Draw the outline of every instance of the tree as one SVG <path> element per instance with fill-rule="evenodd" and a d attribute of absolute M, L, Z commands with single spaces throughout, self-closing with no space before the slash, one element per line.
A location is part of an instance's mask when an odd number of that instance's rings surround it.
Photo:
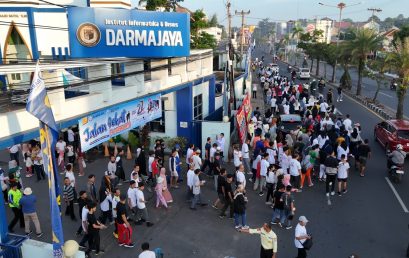
<path fill-rule="evenodd" d="M 202 31 L 202 32 L 199 30 L 209 27 L 209 24 L 205 18 L 206 16 L 201 8 L 200 10 L 197 10 L 192 14 L 192 18 L 190 22 L 191 32 L 191 48 L 196 49 L 206 49 L 210 48 L 213 49 L 216 47 L 217 43 L 216 39 L 211 35 L 207 33 Z"/>
<path fill-rule="evenodd" d="M 339 50 L 336 45 L 330 44 L 328 44 L 325 48 L 323 53 L 324 57 L 324 59 L 332 68 L 333 69 L 332 72 L 331 82 L 335 82 L 335 76 L 337 61 L 339 57 Z"/>
<path fill-rule="evenodd" d="M 358 81 L 356 95 L 361 95 L 362 86 L 362 82 L 363 72 L 367 62 L 367 58 L 369 54 L 373 53 L 381 49 L 383 38 L 375 33 L 373 30 L 364 28 L 365 29 L 361 29 L 355 30 L 355 39 L 348 42 L 348 47 L 352 54 L 353 60 L 357 63 L 358 67 Z"/>
<path fill-rule="evenodd" d="M 396 32 L 392 41 L 393 46 L 395 46 L 397 41 L 400 40 L 401 42 L 405 42 L 405 38 L 409 37 L 409 25 L 404 25 L 397 33 Z"/>
<path fill-rule="evenodd" d="M 349 73 L 349 64 L 351 63 L 352 57 L 350 50 L 345 44 L 343 44 L 339 46 L 339 61 L 344 71 L 344 72 L 340 79 L 340 84 L 341 88 L 347 89 L 351 89 L 352 88 L 352 84 L 351 77 Z"/>
<path fill-rule="evenodd" d="M 380 18 L 378 16 L 374 15 L 370 17 L 369 16 L 368 22 L 372 22 L 372 20 L 377 23 L 380 24 L 381 22 Z"/>
<path fill-rule="evenodd" d="M 398 39 L 396 43 L 393 47 L 393 52 L 388 55 L 387 59 L 394 67 L 399 77 L 397 92 L 398 101 L 396 115 L 396 119 L 403 119 L 403 112 L 404 102 L 409 82 L 409 37 L 406 37 L 404 40 Z"/>
<path fill-rule="evenodd" d="M 140 0 L 139 3 L 139 5 L 146 3 L 146 10 L 155 11 L 159 8 L 162 7 L 164 7 L 166 11 L 170 11 L 170 9 L 171 9 L 175 10 L 176 6 L 176 3 L 185 1 L 183 0 Z"/>
<path fill-rule="evenodd" d="M 370 78 L 376 81 L 377 85 L 377 88 L 373 98 L 372 101 L 376 101 L 378 94 L 382 85 L 387 86 L 385 72 L 387 71 L 388 61 L 384 59 L 377 59 L 368 63 L 368 68 L 369 66 L 370 70 L 369 69 L 365 71 L 365 75 Z"/>
<path fill-rule="evenodd" d="M 198 34 L 200 35 L 194 36 L 192 36 L 192 38 L 191 47 L 194 49 L 213 49 L 217 46 L 217 42 L 213 35 L 211 35 L 205 32 L 202 32 Z"/>
<path fill-rule="evenodd" d="M 217 15 L 215 14 L 213 14 L 209 22 L 208 23 L 209 27 L 216 27 L 218 26 L 218 22 Z"/>

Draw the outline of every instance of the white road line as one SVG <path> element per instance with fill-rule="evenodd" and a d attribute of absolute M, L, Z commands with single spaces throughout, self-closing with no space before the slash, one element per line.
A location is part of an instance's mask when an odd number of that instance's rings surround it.
<path fill-rule="evenodd" d="M 390 98 L 394 98 L 393 97 L 389 95 L 382 92 L 379 92 L 379 94 L 383 95 Z"/>
<path fill-rule="evenodd" d="M 385 179 L 392 190 L 395 196 L 402 207 L 405 213 L 409 213 L 409 211 L 401 198 L 394 187 L 390 181 L 388 177 L 385 177 Z"/>

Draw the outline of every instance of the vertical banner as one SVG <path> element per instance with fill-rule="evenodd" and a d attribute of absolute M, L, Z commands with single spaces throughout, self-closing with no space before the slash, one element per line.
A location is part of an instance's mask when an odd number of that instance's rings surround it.
<path fill-rule="evenodd" d="M 248 92 L 243 100 L 242 105 L 244 107 L 244 111 L 246 118 L 246 122 L 248 123 L 251 119 L 252 109 L 250 96 L 250 92 Z"/>
<path fill-rule="evenodd" d="M 48 177 L 51 217 L 53 250 L 53 258 L 64 258 L 62 247 L 64 243 L 60 208 L 61 202 L 61 192 L 59 187 L 56 162 L 55 157 L 55 148 L 58 137 L 58 131 L 48 97 L 44 82 L 40 75 L 40 69 L 37 62 L 35 73 L 32 81 L 30 95 L 29 93 L 26 109 L 27 111 L 40 120 L 40 133 L 41 149 L 43 160 L 43 167 Z"/>
<path fill-rule="evenodd" d="M 239 134 L 239 136 L 241 144 L 243 144 L 245 141 L 247 134 L 247 126 L 245 114 L 243 107 L 242 105 L 238 110 L 236 116 L 237 126 Z"/>

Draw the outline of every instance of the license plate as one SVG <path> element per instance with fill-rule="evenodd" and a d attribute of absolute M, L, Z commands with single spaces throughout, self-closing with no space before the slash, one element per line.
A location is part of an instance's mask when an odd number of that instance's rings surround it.
<path fill-rule="evenodd" d="M 404 171 L 402 170 L 396 170 L 396 173 L 399 174 L 404 174 Z"/>

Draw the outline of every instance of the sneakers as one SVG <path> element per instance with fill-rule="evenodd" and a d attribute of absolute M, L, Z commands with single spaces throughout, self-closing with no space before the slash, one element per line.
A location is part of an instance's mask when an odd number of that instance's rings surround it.
<path fill-rule="evenodd" d="M 84 249 L 86 249 L 86 246 L 85 245 L 81 245 L 80 243 L 79 248 Z"/>
<path fill-rule="evenodd" d="M 215 209 L 218 210 L 218 207 L 214 205 L 211 206 Z"/>
<path fill-rule="evenodd" d="M 220 220 L 221 219 L 223 219 L 227 216 L 225 215 L 219 215 Z"/>
<path fill-rule="evenodd" d="M 241 228 L 243 229 L 249 229 L 249 226 L 246 225 Z"/>
<path fill-rule="evenodd" d="M 270 224 L 275 225 L 279 224 L 278 223 L 274 221 L 273 221 L 271 222 L 270 223 Z"/>
<path fill-rule="evenodd" d="M 338 191 L 338 196 L 342 196 L 340 191 L 339 193 Z"/>
<path fill-rule="evenodd" d="M 130 244 L 124 244 L 123 246 L 127 248 L 133 248 L 134 246 L 134 244 L 132 243 L 128 243 Z"/>
<path fill-rule="evenodd" d="M 282 229 L 283 227 L 283 226 L 279 221 L 278 224 Z"/>
<path fill-rule="evenodd" d="M 117 244 L 121 247 L 124 246 L 124 243 L 119 243 Z"/>
<path fill-rule="evenodd" d="M 334 196 L 335 195 L 335 191 L 332 191 L 331 194 L 331 196 Z"/>
<path fill-rule="evenodd" d="M 259 194 L 260 197 L 264 195 L 263 191 L 262 193 L 261 191 Z"/>
<path fill-rule="evenodd" d="M 31 229 L 30 232 L 29 232 L 24 235 L 28 236 L 32 234 L 33 232 Z"/>
<path fill-rule="evenodd" d="M 348 190 L 346 189 L 344 190 L 343 191 L 344 194 L 348 192 Z"/>
<path fill-rule="evenodd" d="M 271 205 L 273 203 L 269 202 L 264 203 L 267 205 Z"/>
<path fill-rule="evenodd" d="M 235 226 L 235 229 L 238 230 L 242 227 L 240 226 Z"/>
<path fill-rule="evenodd" d="M 326 193 L 326 196 L 329 197 L 331 195 L 328 193 Z"/>
<path fill-rule="evenodd" d="M 99 250 L 99 252 L 95 252 L 95 256 L 99 256 L 97 255 L 102 254 L 106 252 L 103 250 Z"/>
<path fill-rule="evenodd" d="M 35 235 L 39 238 L 44 235 L 43 234 L 43 233 L 42 232 Z"/>
<path fill-rule="evenodd" d="M 286 229 L 288 230 L 292 228 L 292 226 L 287 226 Z"/>
<path fill-rule="evenodd" d="M 314 186 L 314 184 L 310 184 L 310 185 L 307 186 L 310 187 Z"/>

